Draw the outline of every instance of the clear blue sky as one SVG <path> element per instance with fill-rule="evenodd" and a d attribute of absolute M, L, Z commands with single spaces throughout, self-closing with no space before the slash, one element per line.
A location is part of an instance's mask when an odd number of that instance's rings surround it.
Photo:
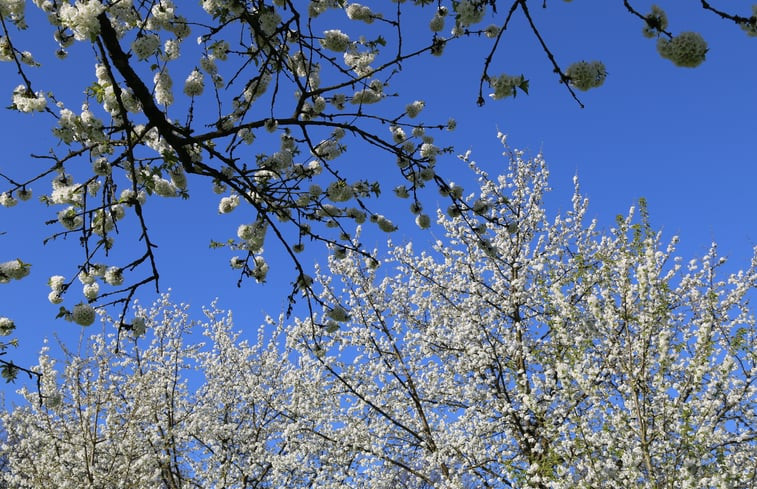
<path fill-rule="evenodd" d="M 402 104 L 418 99 L 427 101 L 422 116 L 433 122 L 454 116 L 459 128 L 442 143 L 454 143 L 460 152 L 473 148 L 474 158 L 493 172 L 501 160 L 501 148 L 494 137 L 498 129 L 509 135 L 510 145 L 534 154 L 542 150 L 550 168 L 553 191 L 546 204 L 552 214 L 569 207 L 573 176 L 578 173 L 584 193 L 590 198 L 590 217 L 598 217 L 601 227 L 612 227 L 616 213 L 624 213 L 641 197 L 647 198 L 653 225 L 669 236 L 680 235 L 679 254 L 687 258 L 703 255 L 715 240 L 734 268 L 747 266 L 757 239 L 757 200 L 753 189 L 757 174 L 757 38 L 748 38 L 738 27 L 704 12 L 692 3 L 667 2 L 671 31 L 699 30 L 710 45 L 707 61 L 697 69 L 678 68 L 657 54 L 654 41 L 642 37 L 640 21 L 627 13 L 621 2 L 566 2 L 551 0 L 544 11 L 536 2 L 532 11 L 543 35 L 563 68 L 580 59 L 604 61 L 609 75 L 603 88 L 579 94 L 586 107 L 582 110 L 558 82 L 545 55 L 520 14 L 515 17 L 490 73 L 524 74 L 530 81 L 530 95 L 488 103 L 480 109 L 475 103 L 479 78 L 486 51 L 483 46 L 464 42 L 449 46 L 443 58 L 426 57 L 418 64 L 408 63 L 390 87 L 402 94 Z M 263 287 L 250 281 L 237 290 L 235 273 L 228 267 L 229 252 L 208 250 L 209 240 L 231 238 L 243 217 L 217 215 L 217 197 L 207 192 L 207 184 L 190 180 L 192 201 L 153 201 L 147 209 L 158 251 L 162 290 L 172 286 L 175 300 L 189 302 L 198 309 L 220 296 L 220 306 L 233 309 L 239 327 L 255 328 L 263 313 L 278 315 L 289 291 L 290 264 L 273 259 L 269 283 Z M 29 278 L 0 287 L 0 314 L 16 319 L 21 347 L 8 355 L 22 366 L 34 363 L 43 339 L 58 334 L 72 348 L 82 328 L 54 317 L 58 307 L 47 302 L 47 278 L 54 274 L 70 275 L 81 253 L 75 242 L 40 245 L 43 238 L 58 227 L 42 225 L 45 220 L 54 218 L 54 211 L 36 202 L 0 211 L 0 262 L 18 257 L 34 264 Z M 39 165 L 28 153 L 45 153 L 54 142 L 49 136 L 50 117 L 2 111 L 0 171 L 14 174 L 17 167 Z M 36 41 L 32 31 L 25 38 L 44 67 L 31 72 L 40 88 L 54 81 L 70 106 L 77 106 L 82 89 L 93 80 L 93 67 L 86 47 L 66 63 L 53 60 L 51 40 Z M 397 183 L 393 157 L 348 153 L 342 157 L 343 165 L 369 165 L 386 176 L 385 197 L 390 200 L 377 206 L 393 207 L 391 190 Z M 420 246 L 432 236 L 417 231 L 408 216 L 394 236 L 396 240 L 413 239 Z M 9 97 L 19 80 L 11 63 L 1 65 L 0 92 Z M 149 303 L 155 296 L 149 289 L 143 289 L 139 299 Z M 636 8 L 645 13 L 650 2 L 639 2 Z M 366 244 L 382 245 L 379 237 Z M 418 26 L 425 33 L 427 19 Z M 84 331 L 100 331 L 99 325 Z"/>

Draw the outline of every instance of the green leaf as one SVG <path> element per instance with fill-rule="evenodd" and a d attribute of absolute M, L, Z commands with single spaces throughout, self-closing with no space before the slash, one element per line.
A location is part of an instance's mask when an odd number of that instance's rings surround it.
<path fill-rule="evenodd" d="M 60 306 L 58 314 L 56 315 L 56 319 L 63 317 L 65 317 L 71 313 L 63 306 Z"/>
<path fill-rule="evenodd" d="M 528 94 L 529 84 L 529 80 L 524 79 L 522 74 L 521 76 L 521 81 L 517 88 L 519 88 L 526 94 Z"/>
<path fill-rule="evenodd" d="M 3 365 L 2 369 L 0 369 L 0 375 L 5 379 L 6 383 L 10 383 L 15 381 L 19 370 L 13 363 L 8 363 L 10 364 Z"/>

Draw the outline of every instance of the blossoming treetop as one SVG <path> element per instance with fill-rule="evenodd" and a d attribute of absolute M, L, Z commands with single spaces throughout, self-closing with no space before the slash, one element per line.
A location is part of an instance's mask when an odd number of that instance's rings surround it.
<path fill-rule="evenodd" d="M 112 0 L 35 0 L 36 11 L 28 11 L 24 0 L 0 0 L 0 57 L 19 78 L 10 107 L 22 113 L 42 113 L 49 117 L 53 135 L 61 143 L 53 149 L 41 148 L 35 165 L 0 167 L 0 204 L 7 207 L 31 198 L 33 190 L 54 209 L 58 227 L 51 237 L 78 237 L 84 249 L 76 267 L 50 279 L 50 302 L 62 303 L 78 277 L 82 285 L 81 305 L 61 308 L 62 315 L 84 326 L 92 322 L 92 304 L 127 306 L 139 286 L 158 283 L 159 274 L 144 208 L 161 198 L 190 197 L 190 186 L 204 181 L 219 194 L 218 212 L 239 215 L 238 236 L 225 244 L 238 253 L 230 261 L 241 277 L 264 281 L 269 268 L 262 251 L 265 239 L 276 241 L 295 265 L 292 297 L 300 291 L 311 297 L 309 274 L 296 255 L 312 240 L 329 245 L 337 255 L 351 250 L 372 259 L 354 240 L 354 226 L 369 220 L 386 232 L 396 229 L 390 217 L 371 211 L 370 202 L 389 183 L 399 197 L 412 199 L 417 224 L 424 229 L 430 222 L 417 193 L 425 185 L 436 185 L 456 212 L 473 211 L 462 199 L 462 189 L 449 184 L 435 169 L 438 156 L 450 150 L 435 143 L 436 132 L 454 128 L 454 121 L 421 121 L 418 116 L 426 104 L 420 100 L 392 101 L 391 80 L 403 65 L 424 56 L 444 56 L 445 46 L 475 38 L 489 39 L 478 87 L 478 102 L 507 98 L 529 90 L 526 76 L 500 72 L 495 57 L 512 21 L 526 21 L 553 67 L 559 81 L 580 105 L 576 92 L 600 86 L 607 75 L 602 62 L 578 60 L 564 67 L 542 37 L 530 10 L 533 2 L 484 0 L 392 2 L 373 7 L 337 0 L 297 2 L 283 1 L 202 0 L 200 7 L 193 2 Z M 46 49 L 41 41 L 25 47 L 17 29 L 28 29 L 54 35 L 50 46 L 63 61 L 77 43 L 91 47 L 92 69 L 82 102 L 69 107 L 56 97 L 54 84 L 35 76 L 35 54 L 27 49 Z M 698 33 L 671 31 L 665 11 L 656 6 L 644 14 L 626 0 L 622 6 L 640 23 L 644 35 L 657 39 L 658 52 L 678 66 L 694 67 L 704 61 L 708 46 Z M 363 144 L 398 164 L 398 179 L 392 183 L 347 178 L 344 170 L 347 148 Z M 702 9 L 757 35 L 756 11 L 728 13 L 701 1 Z M 140 250 L 126 262 L 113 263 L 109 254 L 120 231 L 132 232 Z M 0 282 L 23 278 L 30 264 L 14 259 L 0 265 Z M 2 332 L 13 331 L 13 320 L 2 318 Z M 428 28 L 418 33 L 418 19 Z"/>
<path fill-rule="evenodd" d="M 480 217 L 439 215 L 441 234 L 433 251 L 417 251 L 412 244 L 392 246 L 378 273 L 354 252 L 332 257 L 313 282 L 326 306 L 297 319 L 268 320 L 251 341 L 242 341 L 228 314 L 211 307 L 202 326 L 191 320 L 186 306 L 173 306 L 165 296 L 152 307 L 134 307 L 153 334 L 149 342 L 126 340 L 119 355 L 117 333 L 93 336 L 86 348 L 57 365 L 46 347 L 37 366 L 44 375 L 40 391 L 25 389 L 27 402 L 0 416 L 8 434 L 0 453 L 9 462 L 0 479 L 13 487 L 244 487 L 440 489 L 705 488 L 752 488 L 757 474 L 757 332 L 749 295 L 757 283 L 757 256 L 745 270 L 727 275 L 715 245 L 701 259 L 683 260 L 676 256 L 676 239 L 666 243 L 650 225 L 642 205 L 619 217 L 614 228 L 605 232 L 587 218 L 588 200 L 576 190 L 567 211 L 549 219 L 542 203 L 548 184 L 544 159 L 508 150 L 509 165 L 497 179 L 476 168 L 482 185 L 470 203 L 482 209 Z M 205 345 L 190 340 L 186 332 L 205 331 Z M 472 231 L 468 217 L 481 227 Z"/>

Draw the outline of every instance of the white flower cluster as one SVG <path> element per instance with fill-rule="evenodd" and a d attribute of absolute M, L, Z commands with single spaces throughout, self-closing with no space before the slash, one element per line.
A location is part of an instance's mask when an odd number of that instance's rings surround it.
<path fill-rule="evenodd" d="M 425 102 L 421 101 L 415 101 L 405 107 L 406 113 L 410 118 L 414 118 L 421 112 L 425 105 Z"/>
<path fill-rule="evenodd" d="M 76 206 L 80 206 L 83 201 L 83 197 L 85 189 L 84 185 L 73 183 L 67 183 L 71 180 L 67 178 L 65 179 L 53 179 L 53 189 L 49 198 L 52 203 L 61 205 L 64 204 L 70 204 Z M 63 178 L 68 177 L 65 175 L 61 175 Z"/>
<path fill-rule="evenodd" d="M 0 206 L 7 207 L 11 207 L 15 206 L 18 202 L 16 198 L 13 197 L 11 193 L 7 192 L 2 192 L 4 193 L 0 193 Z"/>
<path fill-rule="evenodd" d="M 64 276 L 56 275 L 51 277 L 48 281 L 51 291 L 48 296 L 48 300 L 53 304 L 60 304 L 63 300 L 62 296 L 66 289 L 65 278 Z"/>
<path fill-rule="evenodd" d="M 5 18 L 8 18 L 22 30 L 26 25 L 24 20 L 25 14 L 25 0 L 2 0 L 0 3 L 0 15 Z"/>
<path fill-rule="evenodd" d="M 345 202 L 351 199 L 354 195 L 352 187 L 343 180 L 339 180 L 331 183 L 327 188 L 326 193 L 327 197 L 334 202 Z"/>
<path fill-rule="evenodd" d="M 444 28 L 445 23 L 445 19 L 448 13 L 448 9 L 443 6 L 438 8 L 434 16 L 430 22 L 429 27 L 432 32 L 437 33 L 441 32 Z"/>
<path fill-rule="evenodd" d="M 90 326 L 94 322 L 96 314 L 94 309 L 91 305 L 87 304 L 78 304 L 74 306 L 73 310 L 70 315 L 70 319 L 75 323 L 81 326 Z"/>
<path fill-rule="evenodd" d="M 351 43 L 349 36 L 337 29 L 332 30 L 328 30 L 324 32 L 324 38 L 319 43 L 326 49 L 336 52 L 344 52 L 347 50 Z"/>
<path fill-rule="evenodd" d="M 161 43 L 159 36 L 155 34 L 147 34 L 145 35 L 138 35 L 136 39 L 132 44 L 132 50 L 139 60 L 144 60 L 151 56 L 155 55 L 159 50 Z"/>
<path fill-rule="evenodd" d="M 58 119 L 58 127 L 53 128 L 53 134 L 64 142 L 68 144 L 75 141 L 90 145 L 98 145 L 95 147 L 104 147 L 107 143 L 107 138 L 103 132 L 103 122 L 98 118 L 85 106 L 82 109 L 81 115 L 77 115 L 69 109 L 64 108 L 60 110 L 60 115 Z"/>
<path fill-rule="evenodd" d="M 46 109 L 47 103 L 45 96 L 42 92 L 33 93 L 28 88 L 23 85 L 19 85 L 14 89 L 13 96 L 13 104 L 15 108 L 21 112 L 29 113 L 30 112 L 40 112 Z"/>
<path fill-rule="evenodd" d="M 118 286 L 122 284 L 124 280 L 123 271 L 121 268 L 113 266 L 108 267 L 103 276 L 104 281 L 108 284 L 114 286 Z"/>
<path fill-rule="evenodd" d="M 229 196 L 224 197 L 220 200 L 218 208 L 219 213 L 226 214 L 231 212 L 239 205 L 240 201 L 239 195 L 234 194 Z"/>
<path fill-rule="evenodd" d="M 368 76 L 373 72 L 373 68 L 370 65 L 376 57 L 376 52 L 368 51 L 359 52 L 356 47 L 351 45 L 343 55 L 344 63 L 354 71 L 359 76 Z"/>
<path fill-rule="evenodd" d="M 485 28 L 484 33 L 486 37 L 491 39 L 495 38 L 499 35 L 500 31 L 500 30 L 499 26 L 492 24 L 488 26 Z"/>
<path fill-rule="evenodd" d="M 344 149 L 339 143 L 339 142 L 333 139 L 326 139 L 316 145 L 312 154 L 327 161 L 331 161 L 341 155 Z"/>
<path fill-rule="evenodd" d="M 269 268 L 269 266 L 266 262 L 263 256 L 255 256 L 254 261 L 254 266 L 251 271 L 252 277 L 259 283 L 265 282 Z"/>
<path fill-rule="evenodd" d="M 697 67 L 704 61 L 708 48 L 706 42 L 699 33 L 693 32 L 684 32 L 669 40 L 661 37 L 657 42 L 657 50 L 662 57 L 671 60 L 676 66 L 683 67 Z"/>
<path fill-rule="evenodd" d="M 604 82 L 606 77 L 606 70 L 604 64 L 598 61 L 589 62 L 583 61 L 571 64 L 566 71 L 566 75 L 570 80 L 571 85 L 580 90 L 584 91 L 601 86 Z"/>
<path fill-rule="evenodd" d="M 523 83 L 524 79 L 522 75 L 518 76 L 514 76 L 504 74 L 494 77 L 490 77 L 489 82 L 490 85 L 495 91 L 489 95 L 492 99 L 497 100 L 505 98 L 510 96 L 514 96 L 515 94 L 516 87 Z"/>
<path fill-rule="evenodd" d="M 104 109 L 109 112 L 112 116 L 116 116 L 120 113 L 121 107 L 115 95 L 114 89 L 107 68 L 102 64 L 95 65 L 95 74 L 97 78 L 97 86 L 98 92 L 102 98 L 102 104 Z M 140 107 L 137 101 L 130 91 L 126 87 L 121 87 L 121 101 L 128 112 L 133 113 L 138 111 Z"/>
<path fill-rule="evenodd" d="M 374 19 L 374 16 L 370 8 L 357 3 L 352 3 L 346 7 L 345 11 L 349 19 L 353 20 L 362 21 L 368 24 L 372 23 Z"/>
<path fill-rule="evenodd" d="M 141 190 L 137 193 L 132 189 L 124 189 L 120 194 L 118 202 L 123 204 L 129 207 L 133 206 L 137 201 L 140 205 L 144 205 L 146 201 L 147 195 L 145 191 Z"/>
<path fill-rule="evenodd" d="M 12 333 L 15 329 L 15 325 L 14 321 L 7 317 L 0 317 L 0 336 L 6 336 Z"/>
<path fill-rule="evenodd" d="M 0 263 L 0 284 L 8 283 L 12 280 L 19 280 L 27 276 L 30 272 L 31 265 L 18 259 Z"/>
<path fill-rule="evenodd" d="M 394 232 L 397 228 L 389 219 L 384 216 L 380 214 L 372 214 L 370 218 L 371 222 L 376 223 L 381 230 L 385 232 Z"/>
<path fill-rule="evenodd" d="M 260 220 L 250 224 L 243 224 L 238 227 L 237 234 L 238 237 L 245 242 L 244 248 L 254 253 L 258 253 L 262 251 L 268 224 L 264 221 Z"/>
<path fill-rule="evenodd" d="M 419 228 L 424 229 L 428 229 L 430 226 L 431 222 L 430 218 L 431 217 L 426 214 L 418 214 L 416 217 L 415 221 Z"/>
<path fill-rule="evenodd" d="M 154 75 L 155 91 L 155 99 L 157 103 L 167 107 L 173 104 L 174 98 L 172 90 L 173 82 L 168 72 L 164 69 Z"/>
<path fill-rule="evenodd" d="M 83 218 L 78 210 L 74 206 L 70 206 L 58 212 L 57 217 L 59 222 L 65 229 L 69 230 L 73 230 L 80 229 L 83 224 Z"/>
<path fill-rule="evenodd" d="M 62 25 L 69 28 L 74 34 L 75 39 L 80 41 L 91 40 L 95 38 L 100 30 L 98 17 L 105 9 L 105 5 L 99 0 L 77 0 L 72 4 L 62 1 L 58 13 Z"/>
<path fill-rule="evenodd" d="M 164 197 L 176 197 L 178 194 L 178 190 L 175 184 L 170 180 L 162 178 L 157 175 L 152 175 L 152 181 L 150 186 L 157 195 Z"/>
<path fill-rule="evenodd" d="M 198 96 L 202 94 L 204 89 L 204 78 L 202 73 L 198 70 L 194 69 L 190 74 L 185 81 L 184 87 L 183 91 L 187 96 L 192 97 Z"/>
<path fill-rule="evenodd" d="M 454 5 L 457 23 L 464 28 L 477 23 L 481 22 L 485 13 L 485 7 L 483 6 L 486 2 L 475 2 L 471 0 L 463 0 Z"/>
<path fill-rule="evenodd" d="M 660 34 L 661 32 L 666 30 L 668 26 L 668 21 L 666 13 L 658 5 L 652 5 L 650 13 L 645 17 L 645 24 L 643 28 L 643 34 L 645 37 L 652 38 Z"/>

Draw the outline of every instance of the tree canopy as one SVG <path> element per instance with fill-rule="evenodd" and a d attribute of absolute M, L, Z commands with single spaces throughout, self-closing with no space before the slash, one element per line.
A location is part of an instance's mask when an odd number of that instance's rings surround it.
<path fill-rule="evenodd" d="M 252 343 L 239 338 L 230 315 L 211 306 L 201 324 L 206 342 L 190 341 L 187 333 L 200 326 L 192 321 L 186 305 L 173 305 L 166 295 L 150 307 L 137 306 L 134 313 L 154 334 L 150 343 L 137 342 L 134 334 L 117 355 L 119 339 L 110 326 L 119 318 L 102 320 L 108 329 L 57 367 L 49 347 L 40 356 L 41 391 L 27 390 L 28 403 L 0 416 L 9 434 L 1 452 L 11 471 L 0 474 L 13 487 L 150 487 L 509 488 L 538 489 L 615 487 L 690 488 L 753 487 L 757 471 L 757 336 L 748 294 L 757 283 L 757 254 L 746 270 L 726 275 L 715 245 L 700 259 L 684 260 L 675 255 L 676 238 L 666 243 L 651 226 L 643 203 L 618 218 L 614 228 L 605 231 L 585 218 L 589 204 L 577 187 L 568 211 L 550 219 L 542 203 L 548 184 L 544 159 L 508 149 L 509 170 L 492 178 L 467 159 L 480 177 L 481 192 L 464 201 L 476 211 L 465 215 L 456 206 L 436 216 L 444 232 L 432 250 L 416 251 L 411 243 L 393 246 L 377 270 L 354 250 L 332 255 L 313 283 L 323 306 L 314 315 L 267 320 Z"/>
<path fill-rule="evenodd" d="M 607 74 L 600 60 L 579 60 L 563 66 L 558 52 L 546 43 L 530 9 L 551 7 L 545 2 L 476 0 L 394 2 L 371 7 L 342 1 L 214 1 L 191 2 L 110 0 L 34 1 L 35 9 L 20 0 L 0 1 L 0 58 L 18 79 L 10 108 L 41 117 L 40 131 L 51 130 L 58 144 L 33 154 L 33 164 L 4 163 L 0 170 L 0 205 L 11 206 L 36 196 L 51 208 L 51 222 L 57 227 L 49 239 L 79 239 L 83 252 L 62 275 L 51 276 L 49 301 L 61 305 L 60 315 L 84 326 L 94 323 L 96 306 L 121 305 L 122 329 L 134 328 L 123 318 L 139 287 L 158 284 L 159 269 L 150 232 L 152 224 L 143 209 L 165 198 L 191 198 L 193 185 L 206 185 L 218 193 L 218 212 L 239 215 L 238 236 L 215 243 L 236 252 L 230 263 L 243 279 L 265 280 L 270 267 L 263 244 L 283 250 L 294 266 L 290 299 L 301 293 L 313 299 L 311 270 L 297 256 L 310 241 L 324 243 L 336 253 L 359 252 L 372 261 L 371 253 L 355 240 L 355 227 L 369 221 L 388 233 L 396 228 L 392 217 L 372 211 L 372 200 L 389 187 L 399 197 L 411 199 L 419 228 L 429 227 L 434 212 L 425 211 L 418 189 L 434 185 L 462 212 L 472 211 L 462 198 L 462 190 L 436 171 L 437 159 L 452 149 L 438 142 L 439 134 L 455 128 L 455 120 L 427 121 L 420 117 L 426 102 L 394 93 L 392 82 L 404 66 L 426 56 L 443 56 L 446 45 L 475 41 L 484 56 L 476 98 L 479 104 L 528 92 L 528 79 L 522 74 L 500 72 L 496 59 L 511 23 L 526 22 L 552 66 L 558 83 L 580 104 L 577 93 L 601 85 Z M 644 13 L 625 0 L 622 5 L 647 37 L 655 38 L 660 55 L 679 66 L 692 67 L 704 61 L 708 45 L 697 32 L 674 30 L 660 6 Z M 66 70 L 68 55 L 84 56 L 92 63 L 77 82 L 85 95 L 72 103 L 56 96 L 56 82 L 37 76 L 36 52 L 53 49 Z M 345 165 L 352 157 L 348 149 L 361 144 L 398 167 L 396 182 L 345 178 Z M 756 12 L 726 12 L 703 0 L 698 7 L 755 36 Z M 4 257 L 0 270 L 2 283 L 25 277 L 35 257 Z M 23 30 L 52 35 L 51 45 L 24 46 Z M 16 325 L 12 318 L 0 318 L 0 333 L 10 334 Z M 4 229 L 15 240 L 13 223 Z M 5 374 L 12 376 L 15 367 L 6 364 Z M 120 241 L 128 252 L 117 254 Z"/>

